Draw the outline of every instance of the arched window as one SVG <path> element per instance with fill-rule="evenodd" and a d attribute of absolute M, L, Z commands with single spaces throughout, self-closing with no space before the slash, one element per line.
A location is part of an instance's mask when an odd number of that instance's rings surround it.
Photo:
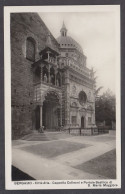
<path fill-rule="evenodd" d="M 73 125 L 77 123 L 77 117 L 76 116 L 72 116 L 72 123 Z"/>
<path fill-rule="evenodd" d="M 34 62 L 35 60 L 35 42 L 33 38 L 29 37 L 28 37 L 26 41 L 26 58 L 29 60 Z"/>
<path fill-rule="evenodd" d="M 88 117 L 88 124 L 91 124 L 92 122 L 92 118 L 90 117 Z"/>
<path fill-rule="evenodd" d="M 87 96 L 85 92 L 83 91 L 82 90 L 79 94 L 79 102 L 81 105 L 85 105 L 83 104 L 86 103 L 87 99 Z"/>

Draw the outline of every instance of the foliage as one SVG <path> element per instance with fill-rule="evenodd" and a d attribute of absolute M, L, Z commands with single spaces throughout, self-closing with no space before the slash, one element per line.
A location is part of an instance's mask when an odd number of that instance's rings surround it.
<path fill-rule="evenodd" d="M 95 98 L 96 98 L 95 105 L 95 114 L 96 122 L 105 122 L 106 125 L 111 125 L 111 122 L 114 121 L 115 121 L 116 117 L 116 113 L 115 106 L 116 102 L 114 101 L 116 101 L 115 96 L 109 89 L 101 95 L 99 97 L 99 93 L 100 91 L 103 87 L 101 86 L 97 88 L 96 83 L 97 75 L 96 77 L 96 72 L 92 67 L 91 72 L 91 76 L 94 82 Z"/>
<path fill-rule="evenodd" d="M 95 96 L 97 96 L 98 95 L 100 91 L 103 87 L 101 86 L 97 88 L 96 85 L 96 81 L 98 77 L 96 76 L 96 72 L 93 67 L 91 70 L 91 78 L 93 79 L 94 83 Z"/>
<path fill-rule="evenodd" d="M 115 95 L 113 95 L 111 91 L 108 89 L 107 91 L 100 96 L 96 98 L 95 110 L 96 118 L 97 123 L 98 121 L 101 122 L 105 121 L 107 123 L 105 124 L 109 124 L 112 122 L 110 121 L 115 121 L 115 117 L 116 119 L 115 114 L 116 110 L 115 109 Z"/>
<path fill-rule="evenodd" d="M 103 87 L 102 86 L 98 88 L 95 90 L 95 96 L 97 96 L 100 91 Z"/>

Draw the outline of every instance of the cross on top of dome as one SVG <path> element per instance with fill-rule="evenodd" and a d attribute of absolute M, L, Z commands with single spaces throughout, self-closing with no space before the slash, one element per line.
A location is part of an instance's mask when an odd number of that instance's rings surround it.
<path fill-rule="evenodd" d="M 63 24 L 62 27 L 60 31 L 61 32 L 61 36 L 67 36 L 67 30 L 64 22 L 63 20 Z"/>

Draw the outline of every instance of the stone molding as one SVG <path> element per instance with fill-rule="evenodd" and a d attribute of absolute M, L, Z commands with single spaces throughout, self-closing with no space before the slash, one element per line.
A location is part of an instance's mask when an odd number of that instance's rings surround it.
<path fill-rule="evenodd" d="M 43 105 L 43 103 L 45 99 L 45 98 L 47 95 L 48 94 L 52 93 L 56 94 L 57 97 L 59 101 L 60 106 L 62 103 L 62 98 L 58 91 L 53 89 L 49 89 L 45 91 L 41 97 L 41 105 Z"/>

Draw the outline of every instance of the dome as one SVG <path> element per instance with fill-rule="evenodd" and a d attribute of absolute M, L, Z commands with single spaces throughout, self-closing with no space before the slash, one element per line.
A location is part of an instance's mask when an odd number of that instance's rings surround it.
<path fill-rule="evenodd" d="M 61 36 L 58 37 L 57 40 L 60 46 L 60 48 L 65 48 L 69 49 L 67 48 L 72 49 L 77 49 L 80 53 L 84 53 L 83 52 L 82 48 L 79 43 L 77 43 L 74 39 L 69 36 L 67 36 L 67 30 L 64 23 L 63 24 L 63 25 L 60 31 L 61 32 Z"/>
<path fill-rule="evenodd" d="M 59 36 L 57 39 L 58 43 L 59 43 L 61 48 L 73 48 L 77 49 L 80 53 L 83 53 L 81 46 L 72 38 L 69 36 Z"/>

